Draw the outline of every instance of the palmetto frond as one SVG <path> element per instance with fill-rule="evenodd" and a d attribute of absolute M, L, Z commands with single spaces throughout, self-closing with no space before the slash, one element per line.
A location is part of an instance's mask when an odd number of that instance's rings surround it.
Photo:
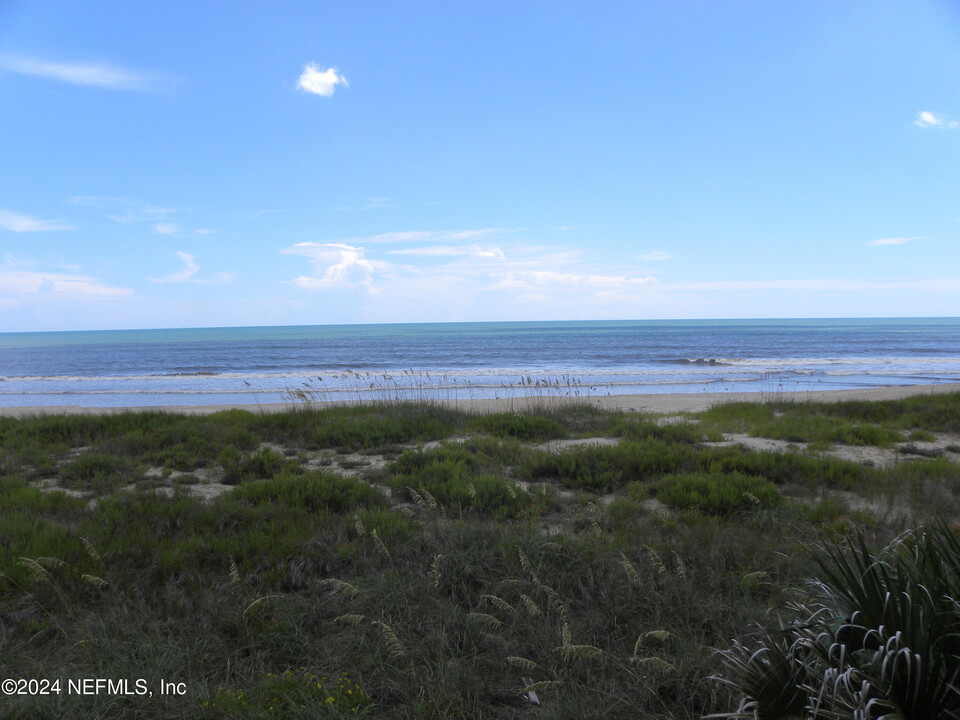
<path fill-rule="evenodd" d="M 764 635 L 753 648 L 738 643 L 722 653 L 727 672 L 717 679 L 736 688 L 744 696 L 737 711 L 718 716 L 732 718 L 830 720 L 850 717 L 859 720 L 921 720 L 960 719 L 960 534 L 944 522 L 904 534 L 879 553 L 871 550 L 862 534 L 847 543 L 829 545 L 815 558 L 821 574 L 814 587 L 823 604 L 814 611 L 799 606 L 799 619 L 776 636 Z"/>

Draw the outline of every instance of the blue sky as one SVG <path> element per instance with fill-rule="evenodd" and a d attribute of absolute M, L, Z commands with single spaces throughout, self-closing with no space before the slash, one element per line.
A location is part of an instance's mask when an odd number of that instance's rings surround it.
<path fill-rule="evenodd" d="M 189 2 L 6 0 L 0 14 L 0 331 L 335 323 L 571 319 L 913 316 L 960 316 L 960 10 L 947 1 L 609 2 Z"/>

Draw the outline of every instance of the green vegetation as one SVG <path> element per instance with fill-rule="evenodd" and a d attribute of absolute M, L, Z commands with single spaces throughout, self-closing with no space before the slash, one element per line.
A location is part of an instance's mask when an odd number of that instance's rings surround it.
<path fill-rule="evenodd" d="M 830 405 L 816 406 L 801 404 L 791 406 L 772 404 L 739 403 L 715 407 L 705 414 L 705 420 L 716 429 L 732 432 L 746 432 L 753 436 L 785 440 L 791 442 L 817 442 L 825 444 L 869 445 L 881 447 L 890 447 L 903 438 L 899 430 L 861 421 L 855 415 L 838 413 Z"/>
<path fill-rule="evenodd" d="M 409 499 L 421 507 L 431 510 L 442 510 L 460 515 L 470 511 L 501 518 L 514 517 L 531 506 L 532 501 L 528 493 L 503 476 L 504 467 L 497 455 L 483 451 L 490 448 L 490 443 L 463 444 L 456 443 L 442 445 L 431 451 L 408 451 L 400 455 L 392 465 L 390 484 L 398 490 L 405 491 Z"/>
<path fill-rule="evenodd" d="M 738 643 L 723 654 L 727 665 L 722 680 L 743 694 L 738 710 L 725 717 L 799 718 L 848 717 L 896 717 L 908 720 L 956 717 L 960 711 L 960 636 L 957 632 L 960 613 L 960 532 L 942 522 L 899 537 L 880 552 L 871 549 L 861 533 L 848 544 L 832 543 L 816 556 L 820 579 L 811 604 L 793 607 L 793 615 L 776 633 L 765 630 L 750 644 Z"/>
<path fill-rule="evenodd" d="M 757 437 L 775 438 L 796 442 L 819 442 L 888 447 L 904 438 L 903 433 L 912 434 L 910 440 L 930 440 L 933 432 L 960 433 L 960 400 L 956 394 L 918 395 L 900 400 L 883 402 L 851 401 L 832 403 L 803 402 L 733 403 L 718 406 L 702 414 L 705 427 L 728 432 L 745 432 Z"/>
<path fill-rule="evenodd" d="M 298 670 L 289 669 L 279 674 L 269 673 L 255 687 L 244 690 L 233 690 L 219 686 L 214 697 L 202 703 L 204 717 L 215 718 L 229 717 L 238 719 L 272 717 L 299 718 L 303 719 L 369 717 L 371 706 L 370 700 L 361 687 L 344 672 L 334 680 L 312 674 L 306 668 L 302 667 Z"/>
<path fill-rule="evenodd" d="M 510 437 L 526 441 L 538 441 L 567 437 L 567 431 L 561 424 L 550 418 L 537 415 L 528 415 L 517 413 L 496 413 L 479 417 L 470 424 L 471 429 L 491 434 L 497 437 Z"/>
<path fill-rule="evenodd" d="M 115 693 L 5 696 L 3 715 L 13 719 L 94 718 L 510 718 L 526 714 L 524 693 L 535 693 L 549 718 L 694 718 L 715 712 L 804 717 L 812 697 L 826 698 L 839 716 L 851 716 L 854 701 L 897 710 L 906 718 L 955 712 L 956 632 L 960 539 L 934 517 L 960 518 L 960 470 L 942 433 L 957 433 L 960 396 L 927 396 L 889 403 L 725 405 L 677 423 L 598 409 L 580 401 L 530 412 L 475 416 L 442 406 L 390 404 L 266 414 L 231 411 L 204 416 L 140 413 L 0 419 L 0 678 L 144 678 L 155 696 Z M 814 445 L 777 452 L 714 443 L 726 432 L 800 438 Z M 827 446 L 879 448 L 888 460 L 865 465 L 822 451 Z M 825 670 L 870 682 L 868 695 L 836 683 L 820 694 Z M 184 685 L 183 694 L 159 694 L 160 678 Z M 777 619 L 768 608 L 808 608 Z M 845 642 L 844 657 L 823 649 Z M 900 682 L 907 671 L 920 685 Z"/>
<path fill-rule="evenodd" d="M 714 474 L 693 473 L 693 474 L 667 476 L 655 485 L 657 498 L 670 507 L 685 511 L 690 511 L 713 515 L 731 515 L 759 508 L 772 508 L 781 504 L 782 497 L 775 484 L 761 477 L 746 475 L 740 473 Z"/>

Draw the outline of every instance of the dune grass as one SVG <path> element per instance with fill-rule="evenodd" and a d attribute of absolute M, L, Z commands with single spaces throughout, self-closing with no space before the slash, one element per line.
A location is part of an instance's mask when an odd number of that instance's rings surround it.
<path fill-rule="evenodd" d="M 845 424 L 876 427 L 878 438 L 906 437 L 911 432 L 951 432 L 955 396 L 936 396 L 892 403 L 822 406 L 784 405 L 718 408 L 679 424 L 659 424 L 655 418 L 607 412 L 579 403 L 531 412 L 475 416 L 438 406 L 393 404 L 260 415 L 236 410 L 200 417 L 148 413 L 0 420 L 0 676 L 18 678 L 122 678 L 145 681 L 155 696 L 111 693 L 4 697 L 4 718 L 51 718 L 515 718 L 528 712 L 520 693 L 533 690 L 550 718 L 692 718 L 735 710 L 744 700 L 744 686 L 710 679 L 725 672 L 721 650 L 759 625 L 773 632 L 777 620 L 767 611 L 807 597 L 806 579 L 824 574 L 822 556 L 802 550 L 855 533 L 877 547 L 939 512 L 959 513 L 960 469 L 950 456 L 908 458 L 884 469 L 829 457 L 710 446 L 723 428 L 808 427 L 857 443 L 870 434 L 836 434 Z M 613 438 L 617 444 L 545 449 L 543 441 L 593 437 Z M 158 694 L 160 680 L 183 684 L 184 694 Z M 347 462 L 342 453 L 360 451 L 370 462 Z M 208 486 L 228 490 L 208 497 L 197 494 Z"/>
<path fill-rule="evenodd" d="M 752 435 L 798 442 L 815 442 L 889 447 L 905 438 L 912 432 L 921 434 L 913 439 L 930 439 L 933 432 L 960 433 L 960 400 L 958 394 L 922 395 L 886 402 L 850 401 L 831 403 L 806 402 L 736 403 L 722 404 L 700 415 L 706 427 L 725 432 L 745 432 Z"/>

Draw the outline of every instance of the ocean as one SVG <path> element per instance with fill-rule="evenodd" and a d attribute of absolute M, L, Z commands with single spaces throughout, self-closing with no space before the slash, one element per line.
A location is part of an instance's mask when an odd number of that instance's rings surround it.
<path fill-rule="evenodd" d="M 576 396 L 640 393 L 757 392 L 809 391 L 960 382 L 960 318 L 914 318 L 906 319 L 845 319 L 517 322 L 211 328 L 20 333 L 0 333 L 0 407 L 84 406 L 111 407 L 278 403 L 298 399 L 327 400 L 466 399 L 523 395 Z"/>

